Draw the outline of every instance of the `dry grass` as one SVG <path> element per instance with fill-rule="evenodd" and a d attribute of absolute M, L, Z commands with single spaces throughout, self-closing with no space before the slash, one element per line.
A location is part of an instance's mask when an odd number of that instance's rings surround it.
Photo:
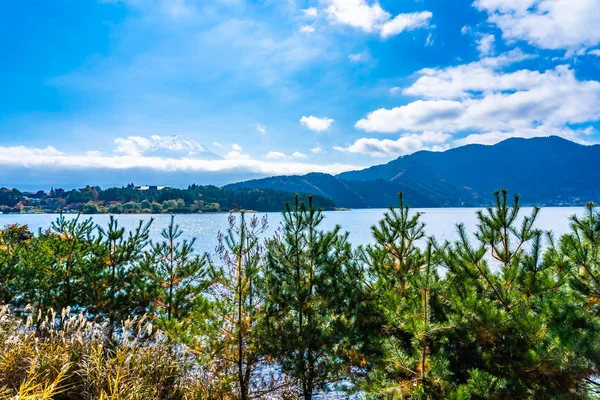
<path fill-rule="evenodd" d="M 107 340 L 105 326 L 89 321 L 85 315 L 71 315 L 67 310 L 60 316 L 53 314 L 31 316 L 25 321 L 14 316 L 6 306 L 0 309 L 0 399 L 22 400 L 31 399 L 109 399 L 113 400 L 180 399 L 184 400 L 205 399 L 221 399 L 231 397 L 220 391 L 209 370 L 195 362 L 195 358 L 184 347 L 173 344 L 146 319 L 129 320 L 122 324 L 118 341 L 114 342 Z"/>

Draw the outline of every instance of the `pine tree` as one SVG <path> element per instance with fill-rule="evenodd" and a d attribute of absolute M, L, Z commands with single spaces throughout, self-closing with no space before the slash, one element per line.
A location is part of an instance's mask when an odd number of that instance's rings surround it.
<path fill-rule="evenodd" d="M 560 241 L 560 253 L 567 262 L 563 264 L 562 270 L 566 273 L 571 286 L 578 294 L 584 298 L 589 309 L 600 315 L 600 214 L 595 210 L 595 203 L 587 203 L 584 218 L 571 216 L 571 226 L 572 232 L 563 236 Z"/>
<path fill-rule="evenodd" d="M 68 307 L 78 311 L 86 311 L 93 300 L 87 290 L 87 285 L 92 247 L 94 225 L 91 220 L 80 220 L 80 216 L 70 219 L 61 214 L 56 220 L 52 222 L 50 228 L 27 241 L 15 262 L 15 267 L 18 271 L 18 277 L 19 295 L 14 300 L 14 304 L 22 308 L 27 305 L 33 306 L 40 310 L 49 310 L 60 311 Z"/>
<path fill-rule="evenodd" d="M 349 325 L 345 313 L 340 310 L 347 303 L 342 296 L 350 288 L 341 286 L 348 281 L 347 277 L 353 261 L 353 254 L 346 235 L 340 234 L 340 226 L 327 233 L 318 229 L 324 217 L 321 211 L 313 209 L 310 197 L 308 207 L 304 203 L 299 204 L 297 197 L 294 207 L 288 205 L 283 214 L 284 220 L 282 228 L 277 237 L 267 244 L 267 310 L 266 331 L 268 335 L 263 344 L 268 352 L 281 366 L 282 371 L 292 379 L 298 382 L 297 391 L 304 399 L 310 400 L 318 390 L 327 390 L 330 384 L 340 380 L 347 373 L 344 355 L 340 353 L 347 341 Z"/>
<path fill-rule="evenodd" d="M 455 328 L 448 340 L 452 350 L 449 361 L 455 383 L 473 398 L 544 398 L 577 396 L 586 377 L 591 376 L 593 367 L 582 354 L 586 347 L 581 345 L 589 338 L 589 330 L 582 325 L 576 308 L 564 307 L 572 301 L 561 280 L 556 276 L 557 266 L 555 257 L 542 255 L 542 232 L 533 226 L 540 209 L 534 208 L 530 216 L 520 217 L 519 197 L 515 196 L 513 204 L 509 205 L 507 191 L 496 192 L 496 207 L 478 212 L 479 224 L 473 245 L 462 224 L 458 228 L 460 239 L 455 243 L 446 245 L 441 253 L 448 271 L 445 298 L 451 311 L 449 318 Z"/>
<path fill-rule="evenodd" d="M 376 366 L 364 382 L 364 386 L 371 397 L 388 399 L 403 398 L 445 398 L 451 389 L 447 379 L 449 374 L 444 346 L 444 336 L 451 327 L 446 320 L 443 306 L 440 300 L 444 286 L 436 270 L 439 263 L 433 244 L 425 238 L 425 226 L 420 220 L 420 213 L 412 213 L 399 194 L 399 208 L 391 208 L 379 223 L 371 228 L 376 243 L 367 247 L 365 251 L 371 273 L 372 291 L 376 293 L 378 309 L 385 317 L 379 342 L 383 356 L 380 361 L 374 360 Z"/>
<path fill-rule="evenodd" d="M 29 230 L 27 225 L 18 225 L 14 224 L 6 226 L 3 230 L 0 230 L 0 304 L 8 304 L 16 300 L 21 295 L 15 289 L 15 283 L 18 288 L 18 282 L 14 282 L 19 279 L 19 265 L 18 261 L 30 241 L 34 236 Z"/>
<path fill-rule="evenodd" d="M 116 219 L 112 215 L 106 228 L 98 227 L 94 243 L 93 258 L 89 276 L 94 278 L 94 282 L 89 282 L 88 288 L 96 300 L 93 314 L 104 316 L 108 322 L 109 337 L 112 337 L 117 322 L 124 320 L 131 316 L 140 315 L 145 313 L 150 302 L 146 279 L 139 265 L 149 241 L 149 231 L 153 218 L 146 222 L 140 221 L 135 229 L 128 233 L 125 228 L 120 227 Z"/>
<path fill-rule="evenodd" d="M 194 255 L 194 246 L 196 239 L 179 241 L 183 232 L 176 223 L 172 215 L 169 225 L 160 232 L 164 241 L 154 244 L 151 250 L 147 252 L 143 267 L 148 271 L 150 282 L 155 285 L 154 304 L 155 311 L 159 317 L 164 318 L 168 321 L 174 320 L 178 321 L 188 316 L 197 304 L 204 302 L 203 292 L 208 288 L 208 254 Z"/>
<path fill-rule="evenodd" d="M 213 271 L 214 286 L 211 291 L 217 302 L 218 316 L 213 322 L 215 326 L 220 326 L 218 339 L 221 350 L 219 357 L 229 361 L 238 397 L 243 400 L 264 396 L 277 388 L 277 384 L 272 372 L 272 367 L 261 352 L 260 343 L 260 322 L 264 312 L 265 293 L 264 288 L 264 249 L 261 243 L 261 236 L 268 227 L 266 216 L 260 220 L 255 216 L 248 221 L 243 211 L 237 219 L 235 214 L 230 214 L 228 233 L 219 235 L 219 244 L 217 251 L 220 261 Z"/>
<path fill-rule="evenodd" d="M 54 282 L 56 297 L 49 306 L 59 312 L 64 308 L 71 307 L 77 310 L 85 309 L 84 305 L 89 303 L 85 292 L 84 277 L 88 271 L 90 247 L 94 225 L 90 219 L 80 221 L 80 216 L 69 220 L 62 215 L 52 223 L 49 231 L 42 237 L 43 243 L 43 249 L 50 264 L 45 266 L 50 270 L 51 274 L 45 278 Z"/>

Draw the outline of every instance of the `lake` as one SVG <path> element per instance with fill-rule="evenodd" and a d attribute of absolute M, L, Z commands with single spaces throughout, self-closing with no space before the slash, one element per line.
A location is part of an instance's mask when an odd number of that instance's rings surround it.
<path fill-rule="evenodd" d="M 457 239 L 456 223 L 465 223 L 468 232 L 474 232 L 477 226 L 476 209 L 470 208 L 434 208 L 432 209 L 416 209 L 412 211 L 423 213 L 422 218 L 426 225 L 427 234 L 435 237 L 440 242 Z M 180 239 L 197 238 L 196 251 L 213 253 L 217 245 L 217 232 L 226 230 L 228 226 L 228 214 L 180 214 L 175 217 L 176 223 L 180 225 L 184 233 Z M 357 210 L 324 212 L 323 229 L 329 229 L 338 224 L 346 231 L 350 232 L 350 241 L 355 245 L 365 245 L 372 242 L 370 227 L 382 218 L 385 209 L 355 209 Z M 544 230 L 551 230 L 558 236 L 569 231 L 569 217 L 575 214 L 583 215 L 583 208 L 543 208 L 538 216 L 537 227 Z M 57 214 L 0 214 L 0 227 L 14 223 L 25 224 L 35 231 L 39 228 L 46 229 L 57 218 Z M 159 232 L 169 224 L 170 215 L 164 214 L 153 215 L 143 214 L 138 215 L 122 214 L 116 216 L 120 224 L 129 229 L 134 228 L 140 219 L 145 220 L 151 218 L 155 220 L 151 228 L 151 239 L 156 241 L 161 239 Z M 266 234 L 271 235 L 280 225 L 282 218 L 280 213 L 257 213 L 258 216 L 268 215 L 269 228 Z M 109 221 L 109 215 L 81 216 L 82 219 L 90 217 L 97 223 L 104 225 Z M 522 215 L 531 214 L 532 208 L 522 208 Z M 70 214 L 66 216 L 73 219 L 75 215 Z"/>

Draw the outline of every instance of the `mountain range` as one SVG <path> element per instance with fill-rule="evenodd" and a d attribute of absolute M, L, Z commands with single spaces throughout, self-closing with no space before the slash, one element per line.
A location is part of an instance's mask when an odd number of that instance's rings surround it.
<path fill-rule="evenodd" d="M 400 157 L 388 163 L 361 170 L 346 172 L 335 176 L 321 173 L 313 173 L 301 176 L 280 176 L 235 183 L 225 187 L 233 189 L 239 188 L 274 189 L 323 195 L 333 200 L 338 207 L 357 208 L 372 208 L 387 207 L 396 204 L 398 192 L 403 192 L 407 202 L 413 207 L 444 207 L 481 206 L 491 204 L 495 190 L 504 188 L 521 195 L 524 204 L 553 205 L 580 205 L 590 201 L 600 200 L 600 145 L 581 145 L 556 136 L 526 139 L 512 138 L 493 145 L 468 145 L 441 152 L 422 151 Z"/>

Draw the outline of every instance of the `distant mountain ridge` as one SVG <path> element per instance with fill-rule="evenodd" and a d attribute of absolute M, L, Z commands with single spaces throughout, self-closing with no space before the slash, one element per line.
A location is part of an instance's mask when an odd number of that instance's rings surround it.
<path fill-rule="evenodd" d="M 338 207 L 361 208 L 387 207 L 396 203 L 396 193 L 402 191 L 408 203 L 415 207 L 443 207 L 480 206 L 490 204 L 495 190 L 506 188 L 513 193 L 520 193 L 525 204 L 556 205 L 580 205 L 590 201 L 600 200 L 600 145 L 581 145 L 556 136 L 527 139 L 512 138 L 491 146 L 485 145 L 468 145 L 441 152 L 422 151 L 401 157 L 386 164 L 374 166 L 363 170 L 346 172 L 335 176 L 324 174 L 310 174 L 302 176 L 279 176 L 226 185 L 230 188 L 275 188 L 289 191 L 319 194 L 332 199 Z"/>

